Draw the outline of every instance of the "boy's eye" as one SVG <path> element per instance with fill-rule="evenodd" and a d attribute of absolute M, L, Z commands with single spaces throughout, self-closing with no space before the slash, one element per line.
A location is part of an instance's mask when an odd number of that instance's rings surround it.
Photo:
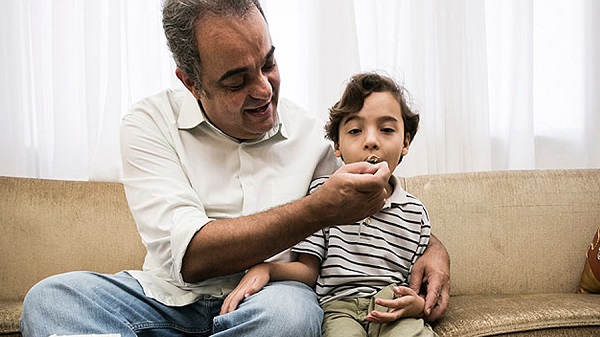
<path fill-rule="evenodd" d="M 348 134 L 357 134 L 361 132 L 361 130 L 356 128 L 352 129 L 351 128 L 348 132 Z"/>
<path fill-rule="evenodd" d="M 381 131 L 385 133 L 391 133 L 395 132 L 395 129 L 393 128 L 389 128 L 390 127 L 386 128 L 382 128 L 382 130 Z"/>

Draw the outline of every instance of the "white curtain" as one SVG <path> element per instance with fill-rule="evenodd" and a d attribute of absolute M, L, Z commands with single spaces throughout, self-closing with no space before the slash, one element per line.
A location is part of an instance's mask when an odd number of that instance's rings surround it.
<path fill-rule="evenodd" d="M 0 99 L 2 105 L 0 116 L 0 175 L 81 180 L 119 180 L 120 168 L 118 130 L 121 116 L 135 101 L 169 86 L 178 85 L 173 73 L 173 66 L 162 31 L 159 1 L 137 0 L 110 0 L 96 1 L 74 0 L 1 0 L 0 5 Z"/>
<path fill-rule="evenodd" d="M 600 2 L 593 0 L 327 0 L 262 0 L 271 30 L 282 77 L 282 96 L 290 98 L 321 118 L 326 119 L 327 109 L 337 100 L 346 80 L 356 72 L 374 70 L 384 72 L 397 79 L 410 92 L 413 105 L 422 115 L 422 124 L 408 155 L 398 170 L 401 175 L 491 170 L 600 167 L 600 70 Z M 86 180 L 119 180 L 118 126 L 122 115 L 136 100 L 166 88 L 179 86 L 161 28 L 159 0 L 105 0 L 101 1 L 69 0 L 0 0 L 0 7 L 0 142 L 0 175 Z"/>
<path fill-rule="evenodd" d="M 491 170 L 561 168 L 600 168 L 600 10 L 600 2 L 593 0 L 395 0 L 313 1 L 298 1 L 293 10 L 285 11 L 286 5 L 274 0 L 265 2 L 283 74 L 282 91 L 325 118 L 327 109 L 339 96 L 344 81 L 354 72 L 375 70 L 387 73 L 404 85 L 411 94 L 413 104 L 421 114 L 422 123 L 408 156 L 398 169 L 400 175 Z"/>

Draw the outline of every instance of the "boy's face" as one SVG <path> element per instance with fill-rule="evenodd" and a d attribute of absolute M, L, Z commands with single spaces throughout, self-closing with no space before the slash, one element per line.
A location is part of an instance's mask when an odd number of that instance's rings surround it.
<path fill-rule="evenodd" d="M 350 163 L 362 161 L 375 161 L 379 162 L 386 161 L 392 173 L 400 162 L 400 157 L 407 154 L 410 142 L 409 136 L 405 134 L 400 103 L 388 92 L 372 92 L 365 100 L 363 107 L 359 112 L 343 118 L 339 129 L 339 143 L 335 145 L 336 155 L 343 159 L 345 163 Z"/>

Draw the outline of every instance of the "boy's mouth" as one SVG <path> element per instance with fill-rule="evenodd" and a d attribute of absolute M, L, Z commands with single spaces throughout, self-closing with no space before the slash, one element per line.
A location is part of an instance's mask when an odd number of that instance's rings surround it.
<path fill-rule="evenodd" d="M 365 161 L 370 163 L 373 164 L 378 164 L 376 163 L 380 162 L 380 157 L 379 157 L 376 155 L 372 154 L 365 158 Z"/>

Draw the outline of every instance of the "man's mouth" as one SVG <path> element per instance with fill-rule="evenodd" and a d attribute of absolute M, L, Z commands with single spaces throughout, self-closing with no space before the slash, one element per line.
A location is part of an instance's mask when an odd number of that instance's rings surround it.
<path fill-rule="evenodd" d="M 377 164 L 381 160 L 379 156 L 372 154 L 365 158 L 365 161 L 370 163 L 373 164 Z"/>
<path fill-rule="evenodd" d="M 268 103 L 263 106 L 257 108 L 251 109 L 245 109 L 246 112 L 253 115 L 259 115 L 264 113 L 267 112 L 270 106 L 270 103 Z"/>

